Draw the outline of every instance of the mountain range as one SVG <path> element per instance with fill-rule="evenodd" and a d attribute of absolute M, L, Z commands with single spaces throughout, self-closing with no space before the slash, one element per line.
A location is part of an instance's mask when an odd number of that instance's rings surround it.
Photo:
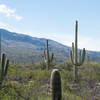
<path fill-rule="evenodd" d="M 10 61 L 17 63 L 31 63 L 41 61 L 43 60 L 43 52 L 46 48 L 46 39 L 44 38 L 39 38 L 33 37 L 26 35 L 18 33 L 12 32 L 9 31 L 4 29 L 0 29 L 1 37 L 1 41 L 2 39 L 1 44 L 2 44 L 1 49 L 2 47 L 2 52 L 6 53 L 7 57 L 11 60 Z M 53 40 L 48 39 L 49 43 L 50 54 L 51 53 L 53 52 L 55 56 L 54 56 L 55 58 L 55 62 L 61 62 L 65 61 L 70 60 L 70 54 L 69 56 L 70 52 L 71 48 L 72 47 L 66 46 Z M 100 52 L 92 51 L 88 51 L 87 49 L 86 54 L 86 60 L 91 61 L 95 61 L 99 62 L 100 60 Z"/>

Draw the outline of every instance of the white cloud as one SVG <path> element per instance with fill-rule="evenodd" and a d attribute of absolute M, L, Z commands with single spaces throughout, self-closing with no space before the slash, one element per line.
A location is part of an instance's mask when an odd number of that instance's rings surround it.
<path fill-rule="evenodd" d="M 0 7 L 0 14 L 2 14 L 6 16 L 7 17 L 14 17 L 17 21 L 18 19 L 18 21 L 22 19 L 22 16 L 20 16 L 16 14 L 16 10 L 8 8 L 5 4 L 1 4 Z"/>

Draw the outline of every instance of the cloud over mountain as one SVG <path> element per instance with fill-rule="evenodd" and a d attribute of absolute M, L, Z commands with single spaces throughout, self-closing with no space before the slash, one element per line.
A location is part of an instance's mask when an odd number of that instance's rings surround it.
<path fill-rule="evenodd" d="M 2 14 L 6 17 L 9 18 L 10 17 L 14 18 L 19 21 L 19 19 L 20 21 L 23 17 L 17 14 L 15 9 L 11 9 L 7 6 L 5 4 L 1 4 L 0 7 L 0 14 Z"/>

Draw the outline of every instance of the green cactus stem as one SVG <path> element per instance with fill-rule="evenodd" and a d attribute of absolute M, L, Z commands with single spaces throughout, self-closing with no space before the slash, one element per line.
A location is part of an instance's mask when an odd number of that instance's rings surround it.
<path fill-rule="evenodd" d="M 70 52 L 71 61 L 74 66 L 75 80 L 76 81 L 78 81 L 78 66 L 80 66 L 84 63 L 85 57 L 85 48 L 83 48 L 83 52 L 82 53 L 80 49 L 79 54 L 79 59 L 78 56 L 78 44 L 77 46 L 78 42 L 78 36 L 77 38 L 78 34 L 78 21 L 76 21 L 75 30 L 75 46 L 73 42 L 72 43 L 72 50 Z"/>
<path fill-rule="evenodd" d="M 61 77 L 59 72 L 58 69 L 54 69 L 51 74 L 51 80 L 50 78 L 51 88 L 52 96 L 52 100 L 62 100 L 62 92 L 61 81 Z"/>
<path fill-rule="evenodd" d="M 48 40 L 46 40 L 46 52 L 44 49 L 44 60 L 46 64 L 47 70 L 51 67 L 50 66 L 52 63 L 54 59 L 54 55 L 53 52 L 51 56 L 50 56 L 48 44 Z"/>
<path fill-rule="evenodd" d="M 1 32 L 0 34 L 0 63 L 1 61 Z"/>
<path fill-rule="evenodd" d="M 0 88 L 2 84 L 4 79 L 5 79 L 5 78 L 7 74 L 9 64 L 9 60 L 7 60 L 5 54 L 2 54 L 2 57 L 0 69 Z"/>

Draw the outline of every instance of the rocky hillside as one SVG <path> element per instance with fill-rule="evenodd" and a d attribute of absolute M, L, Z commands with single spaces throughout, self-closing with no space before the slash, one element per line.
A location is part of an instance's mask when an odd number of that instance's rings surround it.
<path fill-rule="evenodd" d="M 18 63 L 26 63 L 35 62 L 43 60 L 43 50 L 45 49 L 46 45 L 46 39 L 44 38 L 39 38 L 33 37 L 26 35 L 13 32 L 10 32 L 4 29 L 0 29 L 0 31 L 2 39 L 2 52 L 5 52 L 10 60 L 15 62 Z M 69 52 L 71 48 L 55 41 L 53 40 L 49 40 L 49 46 L 50 52 L 54 52 L 55 56 L 56 63 L 57 62 L 61 62 L 67 60 L 69 60 L 70 59 L 69 54 Z M 87 55 L 89 56 L 89 60 L 98 61 L 100 61 L 100 52 L 97 52 L 87 51 Z"/>

